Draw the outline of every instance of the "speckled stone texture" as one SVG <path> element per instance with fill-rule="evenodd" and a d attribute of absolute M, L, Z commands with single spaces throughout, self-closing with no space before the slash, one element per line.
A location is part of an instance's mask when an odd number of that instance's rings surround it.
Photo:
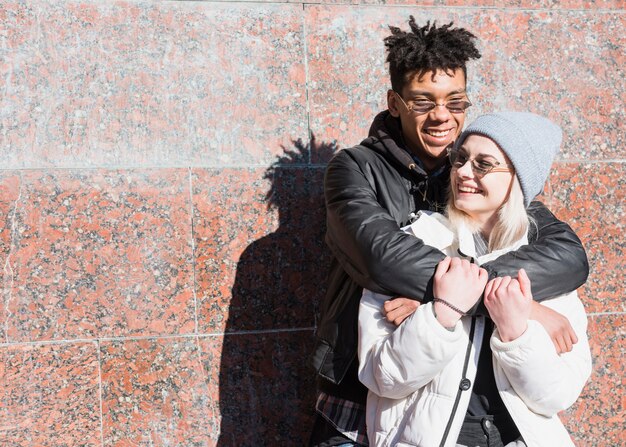
<path fill-rule="evenodd" d="M 12 220 L 13 236 L 10 258 L 6 265 L 12 275 L 5 298 L 7 340 L 12 341 L 25 341 L 192 333 L 195 328 L 190 202 L 188 190 L 189 178 L 188 170 L 161 170 L 150 171 L 26 171 L 21 175 L 20 193 Z"/>
<path fill-rule="evenodd" d="M 626 371 L 624 360 L 626 353 L 626 320 L 623 313 L 607 315 L 593 315 L 589 317 L 588 333 L 594 363 L 592 375 L 579 400 L 562 417 L 577 446 L 616 446 L 624 444 L 624 395 L 623 390 Z"/>
<path fill-rule="evenodd" d="M 20 180 L 19 173 L 10 171 L 0 171 L 0 216 L 3 216 L 0 220 L 0 263 L 3 267 L 3 271 L 0 275 L 2 279 L 0 286 L 1 299 L 0 314 L 0 340 L 5 341 L 6 337 L 7 309 L 7 304 L 11 297 L 13 278 L 13 270 L 11 266 L 11 248 L 13 236 L 13 230 L 16 211 L 16 202 L 19 196 Z"/>
<path fill-rule="evenodd" d="M 280 145 L 307 136 L 303 28 L 300 5 L 274 4 L 167 2 L 46 2 L 2 2 L 0 7 L 3 30 L 0 52 L 3 93 L 1 122 L 3 137 L 0 164 L 18 167 L 67 165 L 76 166 L 187 166 L 191 163 L 214 166 L 223 163 L 264 163 L 280 152 Z"/>
<path fill-rule="evenodd" d="M 314 378 L 308 365 L 307 356 L 314 348 L 308 331 L 270 331 L 261 333 L 253 333 L 200 338 L 203 363 L 206 369 L 210 396 L 219 407 L 219 418 L 209 419 L 209 426 L 212 430 L 218 446 L 252 445 L 304 445 L 303 440 L 308 434 L 315 388 Z"/>
<path fill-rule="evenodd" d="M 212 398 L 209 393 L 196 338 L 170 338 L 166 339 L 153 339 L 104 342 L 101 347 L 103 422 L 103 446 L 142 446 L 165 445 L 205 446 L 210 445 L 210 428 Z"/>
<path fill-rule="evenodd" d="M 324 211 L 321 184 L 322 170 L 298 168 L 281 165 L 267 170 L 236 170 L 228 169 L 217 171 L 194 170 L 194 225 L 196 256 L 196 281 L 198 285 L 198 324 L 200 332 L 282 329 L 313 326 L 314 307 L 324 289 L 322 285 L 325 279 L 323 236 Z M 214 212 L 215 208 L 229 211 L 220 215 Z M 310 272 L 312 264 L 317 266 L 314 272 Z"/>
<path fill-rule="evenodd" d="M 0 347 L 0 446 L 197 447 L 304 445 L 311 426 L 315 393 L 314 375 L 309 363 L 318 306 L 324 294 L 329 255 L 323 240 L 325 221 L 322 184 L 325 164 L 337 150 L 362 141 L 376 112 L 384 109 L 388 83 L 383 42 L 390 23 L 404 28 L 411 13 L 421 25 L 428 20 L 465 26 L 478 36 L 483 57 L 468 67 L 468 87 L 473 104 L 468 119 L 494 109 L 526 109 L 547 115 L 564 127 L 564 144 L 542 197 L 556 215 L 571 224 L 587 248 L 591 269 L 589 280 L 579 291 L 587 309 L 595 370 L 579 401 L 561 415 L 578 447 L 625 445 L 625 230 L 626 17 L 624 0 L 369 0 L 149 2 L 49 0 L 32 2 L 0 0 Z"/>
<path fill-rule="evenodd" d="M 36 346 L 30 345 L 5 346 L 0 349 L 0 445 L 7 446 L 101 446 L 101 426 L 99 366 L 96 342 Z"/>
<path fill-rule="evenodd" d="M 594 313 L 626 311 L 624 280 L 624 273 L 626 269 L 626 242 L 624 236 L 626 229 L 626 165 L 622 163 L 559 163 L 553 171 L 550 184 L 553 191 L 551 204 L 554 212 L 574 228 L 588 251 L 591 272 L 587 283 L 580 289 L 588 312 Z"/>

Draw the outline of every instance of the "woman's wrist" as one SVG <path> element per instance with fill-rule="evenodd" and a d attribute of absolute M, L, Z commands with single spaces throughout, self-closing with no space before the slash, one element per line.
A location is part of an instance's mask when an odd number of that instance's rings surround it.
<path fill-rule="evenodd" d="M 445 315 L 441 318 L 445 321 L 443 322 L 441 321 L 437 313 L 436 308 L 436 303 L 432 303 L 431 309 L 434 317 L 438 322 L 442 326 L 449 331 L 453 331 L 456 324 L 456 322 L 452 324 L 446 317 Z"/>
<path fill-rule="evenodd" d="M 467 316 L 468 314 L 453 304 L 448 301 L 438 298 L 434 297 L 433 300 L 436 303 L 440 303 L 448 307 L 453 310 L 458 314 L 461 316 Z"/>
<path fill-rule="evenodd" d="M 463 315 L 452 307 L 449 306 L 447 301 L 439 299 L 433 299 L 433 310 L 435 317 L 439 322 L 442 326 L 448 329 L 453 328 Z"/>
<path fill-rule="evenodd" d="M 501 341 L 507 343 L 515 340 L 525 333 L 528 327 L 528 322 L 524 321 L 523 323 L 515 324 L 510 324 L 502 326 L 498 326 L 496 322 L 496 326 L 498 329 L 499 337 Z"/>

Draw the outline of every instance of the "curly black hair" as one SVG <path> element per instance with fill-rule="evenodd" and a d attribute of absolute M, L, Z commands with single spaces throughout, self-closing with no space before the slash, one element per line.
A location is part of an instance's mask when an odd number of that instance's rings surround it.
<path fill-rule="evenodd" d="M 452 29 L 453 22 L 437 27 L 436 22 L 431 25 L 429 20 L 423 28 L 417 25 L 413 16 L 410 16 L 409 24 L 412 31 L 406 32 L 394 26 L 389 26 L 392 34 L 384 39 L 385 46 L 388 52 L 387 59 L 392 87 L 396 92 L 400 92 L 409 78 L 415 74 L 421 75 L 427 72 L 435 72 L 439 70 L 451 71 L 461 68 L 467 76 L 466 63 L 471 59 L 479 59 L 481 55 L 475 44 L 476 36 L 463 28 Z"/>

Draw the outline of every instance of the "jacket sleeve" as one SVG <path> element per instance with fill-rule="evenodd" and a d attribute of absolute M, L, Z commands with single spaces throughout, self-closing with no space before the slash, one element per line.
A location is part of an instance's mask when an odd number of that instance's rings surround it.
<path fill-rule="evenodd" d="M 497 330 L 492 334 L 491 343 L 495 363 L 503 370 L 506 377 L 517 394 L 531 411 L 550 417 L 572 405 L 579 396 L 591 372 L 591 355 L 586 332 L 587 318 L 582 305 L 575 292 L 541 303 L 568 317 L 579 340 L 568 353 L 558 355 L 548 334 L 538 322 L 529 319 L 527 331 L 512 342 L 501 342 Z"/>
<path fill-rule="evenodd" d="M 463 351 L 468 341 L 460 320 L 452 331 L 447 330 L 436 319 L 432 310 L 432 301 L 422 305 L 398 327 L 386 321 L 381 311 L 384 301 L 390 297 L 364 290 L 359 309 L 359 344 L 358 348 L 359 364 L 359 379 L 367 388 L 380 397 L 395 399 L 403 398 L 425 386 L 450 362 L 459 351 Z"/>
<path fill-rule="evenodd" d="M 559 220 L 540 202 L 534 200 L 528 209 L 528 213 L 535 222 L 536 227 L 531 223 L 531 233 L 536 233 L 537 238 L 528 245 L 522 247 L 517 251 L 508 253 L 482 266 L 488 271 L 490 279 L 497 276 L 517 276 L 518 270 L 524 267 L 531 281 L 533 298 L 538 301 L 571 292 L 581 286 L 587 279 L 589 272 L 587 256 L 580 240 L 570 227 L 565 223 Z"/>
<path fill-rule="evenodd" d="M 395 219 L 377 200 L 375 188 L 376 178 L 368 172 L 368 167 L 360 165 L 349 152 L 344 150 L 339 152 L 331 161 L 327 167 L 324 185 L 327 216 L 327 228 L 326 241 L 331 250 L 351 278 L 362 287 L 382 294 L 400 296 L 422 300 L 430 284 L 432 276 L 437 265 L 444 257 L 440 251 L 425 244 L 419 239 L 402 231 Z"/>

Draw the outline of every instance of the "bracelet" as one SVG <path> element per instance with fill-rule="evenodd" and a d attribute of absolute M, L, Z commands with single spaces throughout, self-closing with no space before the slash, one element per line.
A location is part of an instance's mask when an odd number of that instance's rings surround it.
<path fill-rule="evenodd" d="M 438 298 L 433 298 L 433 302 L 439 302 L 445 305 L 458 313 L 463 316 L 467 316 L 469 315 L 465 312 L 464 312 L 452 304 L 442 299 Z"/>

